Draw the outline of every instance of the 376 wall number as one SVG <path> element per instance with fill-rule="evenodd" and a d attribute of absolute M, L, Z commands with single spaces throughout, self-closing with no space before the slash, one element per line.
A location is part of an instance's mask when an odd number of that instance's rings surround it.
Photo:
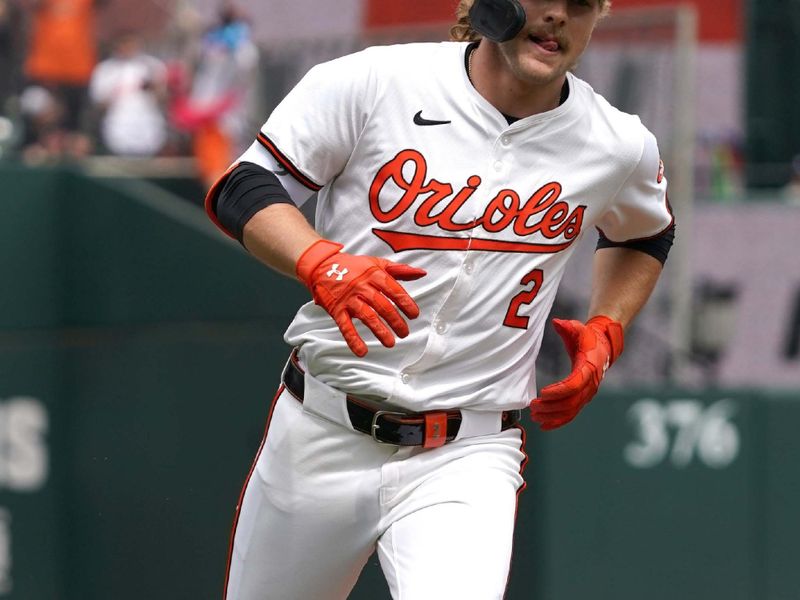
<path fill-rule="evenodd" d="M 740 435 L 737 425 L 732 419 L 738 407 L 731 399 L 721 399 L 708 406 L 697 400 L 677 399 L 664 402 L 645 398 L 633 403 L 626 413 L 633 428 L 634 438 L 623 450 L 624 459 L 632 467 L 645 469 L 655 467 L 666 462 L 677 468 L 686 468 L 695 460 L 708 467 L 718 469 L 726 468 L 736 460 L 740 449 Z"/>

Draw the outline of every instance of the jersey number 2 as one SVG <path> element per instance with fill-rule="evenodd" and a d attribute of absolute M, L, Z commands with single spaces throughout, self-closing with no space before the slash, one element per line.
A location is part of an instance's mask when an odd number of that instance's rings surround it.
<path fill-rule="evenodd" d="M 543 281 L 543 271 L 540 269 L 534 269 L 525 275 L 520 281 L 521 285 L 526 286 L 532 282 L 532 288 L 524 290 L 513 297 L 511 301 L 503 323 L 507 326 L 522 329 L 527 329 L 529 321 L 529 317 L 525 316 L 520 316 L 518 312 L 521 306 L 529 304 L 533 301 L 539 292 Z"/>

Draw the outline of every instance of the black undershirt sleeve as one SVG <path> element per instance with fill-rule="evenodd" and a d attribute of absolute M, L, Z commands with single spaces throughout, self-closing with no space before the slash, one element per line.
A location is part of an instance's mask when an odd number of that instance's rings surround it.
<path fill-rule="evenodd" d="M 242 162 L 230 172 L 217 198 L 213 209 L 217 218 L 224 228 L 242 242 L 243 230 L 245 225 L 255 213 L 272 204 L 284 203 L 293 204 L 288 192 L 280 182 L 275 174 L 254 163 Z"/>
<path fill-rule="evenodd" d="M 673 223 L 668 229 L 661 234 L 653 238 L 628 242 L 613 242 L 600 232 L 596 249 L 615 247 L 629 248 L 643 252 L 652 256 L 658 260 L 664 265 L 674 240 L 675 232 L 675 224 Z"/>

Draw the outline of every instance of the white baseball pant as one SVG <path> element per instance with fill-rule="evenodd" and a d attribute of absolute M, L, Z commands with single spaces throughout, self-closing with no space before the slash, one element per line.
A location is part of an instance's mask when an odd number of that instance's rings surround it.
<path fill-rule="evenodd" d="M 516 426 L 500 433 L 457 440 L 435 449 L 386 445 L 309 410 L 308 396 L 302 405 L 281 386 L 271 411 L 265 436 L 240 499 L 231 546 L 225 600 L 342 600 L 347 598 L 368 558 L 376 548 L 393 600 L 491 600 L 503 598 L 509 571 L 518 491 L 524 486 L 521 471 L 525 462 L 523 430 Z"/>

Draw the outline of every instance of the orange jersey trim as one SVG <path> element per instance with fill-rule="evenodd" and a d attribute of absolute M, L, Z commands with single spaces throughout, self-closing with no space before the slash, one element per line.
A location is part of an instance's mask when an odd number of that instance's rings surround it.
<path fill-rule="evenodd" d="M 529 457 L 526 450 L 527 433 L 524 427 L 519 423 L 513 427 L 515 427 L 521 432 L 521 443 L 520 450 L 523 455 L 519 470 L 520 475 L 524 477 L 524 471 L 529 461 Z M 516 499 L 514 517 L 515 524 L 514 528 L 516 531 L 516 525 L 519 509 L 519 501 L 521 493 L 526 489 L 528 483 L 523 480 L 523 482 L 516 492 Z M 511 571 L 510 567 L 513 560 L 513 553 L 514 547 L 512 542 L 512 549 L 511 556 L 509 560 L 509 569 L 506 581 L 506 589 L 503 598 L 506 597 L 509 581 L 510 583 Z"/>
<path fill-rule="evenodd" d="M 275 145 L 268 137 L 261 132 L 258 133 L 257 140 L 298 182 L 315 192 L 320 190 L 323 186 L 316 183 L 300 171 Z"/>
<path fill-rule="evenodd" d="M 251 479 L 266 441 L 275 407 L 278 399 L 286 387 L 281 383 L 272 402 L 266 423 L 265 429 L 260 446 L 243 485 L 236 508 L 231 534 L 228 553 L 225 579 L 223 590 L 223 600 L 226 600 L 227 596 L 230 573 L 235 536 L 245 492 Z"/>

